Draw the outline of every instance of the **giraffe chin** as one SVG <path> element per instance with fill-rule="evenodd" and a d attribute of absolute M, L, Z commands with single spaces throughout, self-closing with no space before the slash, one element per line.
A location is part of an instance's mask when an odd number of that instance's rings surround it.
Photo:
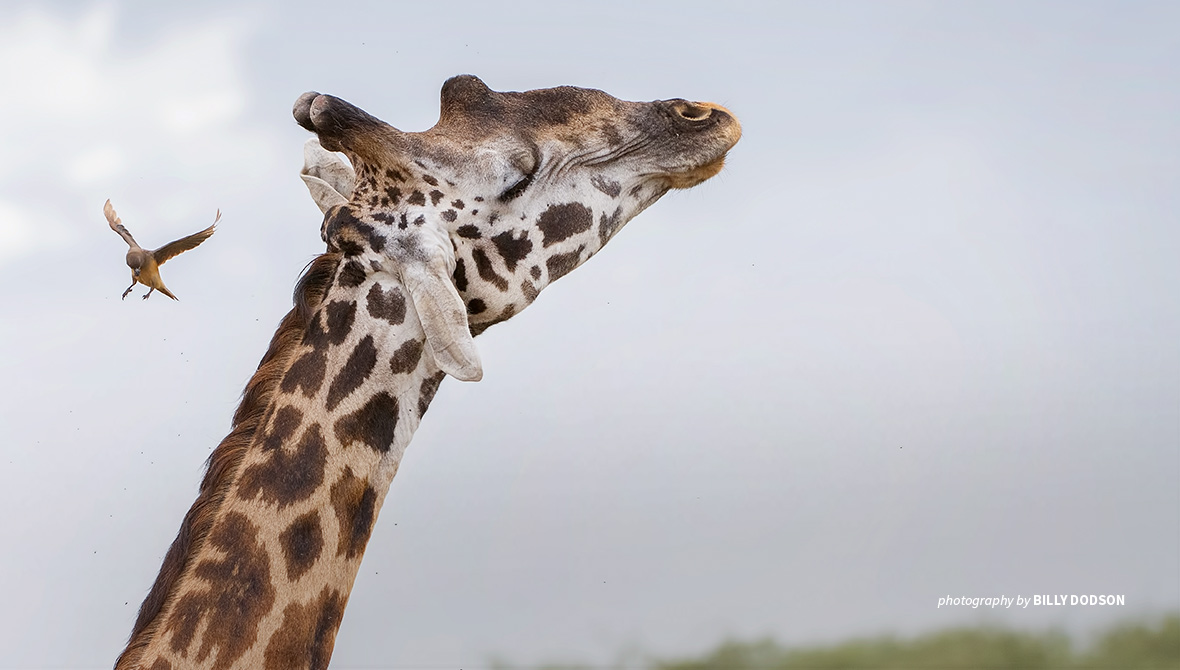
<path fill-rule="evenodd" d="M 686 189 L 691 188 L 715 176 L 723 169 L 726 157 L 724 154 L 715 160 L 688 172 L 668 175 L 663 178 L 670 188 L 677 189 Z"/>

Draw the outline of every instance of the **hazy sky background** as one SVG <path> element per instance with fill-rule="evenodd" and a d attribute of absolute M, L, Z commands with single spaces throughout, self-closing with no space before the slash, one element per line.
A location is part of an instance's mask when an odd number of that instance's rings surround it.
<path fill-rule="evenodd" d="M 721 175 L 691 191 L 670 194 L 631 223 L 607 250 L 545 292 L 527 312 L 477 338 L 486 377 L 475 385 L 447 379 L 407 453 L 376 528 L 337 640 L 333 667 L 479 667 L 490 660 L 608 662 L 626 648 L 667 655 L 702 652 L 727 636 L 774 636 L 788 644 L 987 622 L 1085 631 L 1119 618 L 1180 609 L 1180 8 L 1174 3 L 879 2 L 305 3 L 236 1 L 221 3 L 5 3 L 0 14 L 0 269 L 5 308 L 0 320 L 0 666 L 110 668 L 237 402 L 319 241 L 320 215 L 298 177 L 305 132 L 291 120 L 291 103 L 307 89 L 339 95 L 406 131 L 433 126 L 445 77 L 472 72 L 500 91 L 577 84 L 635 100 L 680 97 L 716 101 L 734 110 L 746 132 Z M 221 208 L 220 231 L 205 245 L 168 263 L 163 276 L 181 300 L 118 298 L 129 282 L 124 243 L 108 229 L 100 210 L 108 196 L 139 241 L 152 247 L 203 228 Z M 935 609 L 940 595 L 1126 594 L 1126 608 Z"/>

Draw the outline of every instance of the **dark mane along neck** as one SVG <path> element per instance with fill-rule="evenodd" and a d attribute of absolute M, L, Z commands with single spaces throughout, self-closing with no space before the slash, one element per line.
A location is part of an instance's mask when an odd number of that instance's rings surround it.
<path fill-rule="evenodd" d="M 141 607 L 128 643 L 115 665 L 116 670 L 129 670 L 136 668 L 141 655 L 158 628 L 158 616 L 172 597 L 177 583 L 186 570 L 189 559 L 199 550 L 227 490 L 236 475 L 245 452 L 262 422 L 281 377 L 289 365 L 292 353 L 299 344 L 307 326 L 326 293 L 341 257 L 338 253 L 326 253 L 312 261 L 298 282 L 293 297 L 293 308 L 282 320 L 257 370 L 247 384 L 240 403 L 233 417 L 231 430 L 209 457 L 206 473 L 201 483 L 198 497 L 184 518 L 177 536 L 168 550 L 157 578 Z"/>

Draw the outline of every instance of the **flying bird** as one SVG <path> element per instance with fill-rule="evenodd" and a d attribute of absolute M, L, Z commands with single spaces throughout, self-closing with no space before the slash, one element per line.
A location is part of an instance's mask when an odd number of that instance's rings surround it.
<path fill-rule="evenodd" d="M 126 256 L 126 262 L 132 271 L 133 283 L 121 294 L 124 300 L 137 283 L 150 287 L 148 293 L 142 297 L 146 300 L 155 289 L 176 301 L 178 299 L 165 286 L 159 273 L 158 267 L 174 256 L 198 246 L 213 234 L 222 213 L 218 210 L 213 224 L 204 230 L 171 242 L 155 250 L 142 249 L 124 226 L 108 199 L 104 206 L 104 214 L 111 228 L 127 242 L 130 248 Z"/>

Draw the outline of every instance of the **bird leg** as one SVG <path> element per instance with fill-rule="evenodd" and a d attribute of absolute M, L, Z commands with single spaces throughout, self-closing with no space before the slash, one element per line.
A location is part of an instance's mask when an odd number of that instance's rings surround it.
<path fill-rule="evenodd" d="M 133 283 L 124 291 L 122 295 L 122 299 L 125 299 L 126 297 L 131 291 L 134 287 L 136 283 L 133 279 Z"/>
<path fill-rule="evenodd" d="M 150 287 L 148 292 L 142 298 L 146 300 L 152 293 L 155 290 L 154 287 Z"/>

